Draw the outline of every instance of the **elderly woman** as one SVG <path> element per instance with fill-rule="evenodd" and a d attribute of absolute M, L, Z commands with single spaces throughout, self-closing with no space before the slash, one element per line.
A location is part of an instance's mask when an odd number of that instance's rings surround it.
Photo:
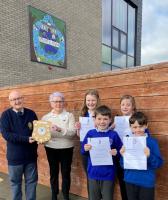
<path fill-rule="evenodd" d="M 52 122 L 51 131 L 51 140 L 49 141 L 45 144 L 45 148 L 50 169 L 50 181 L 52 193 L 52 200 L 57 200 L 57 196 L 59 192 L 59 165 L 61 166 L 62 182 L 62 191 L 64 199 L 65 200 L 69 200 L 69 196 L 70 184 L 71 181 L 70 176 L 73 151 L 74 146 L 73 137 L 76 133 L 75 126 L 75 120 L 73 114 L 66 111 L 64 108 L 65 103 L 63 94 L 59 92 L 54 92 L 56 93 L 51 94 L 49 98 L 52 110 L 47 114 L 42 117 L 42 120 L 48 121 Z"/>

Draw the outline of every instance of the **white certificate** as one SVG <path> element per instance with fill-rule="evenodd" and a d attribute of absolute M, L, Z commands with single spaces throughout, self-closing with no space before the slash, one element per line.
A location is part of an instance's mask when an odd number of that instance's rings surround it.
<path fill-rule="evenodd" d="M 80 134 L 80 141 L 83 141 L 88 131 L 95 128 L 93 118 L 91 117 L 79 117 L 79 121 L 81 125 Z"/>
<path fill-rule="evenodd" d="M 124 137 L 123 140 L 123 144 L 125 148 L 125 151 L 123 156 L 124 162 L 124 169 L 131 169 L 142 170 L 146 170 L 147 168 L 147 157 L 144 152 L 144 148 L 146 147 L 146 136 L 136 136 L 132 137 Z"/>
<path fill-rule="evenodd" d="M 115 116 L 114 121 L 115 127 L 114 129 L 118 134 L 121 140 L 123 140 L 123 137 L 127 135 L 130 136 L 132 135 L 132 133 L 130 128 L 129 121 L 130 116 Z"/>
<path fill-rule="evenodd" d="M 112 155 L 110 153 L 111 147 L 110 149 L 110 144 L 109 137 L 99 137 L 97 138 L 88 138 L 88 144 L 91 144 L 92 146 L 91 150 L 89 151 L 92 165 L 94 166 L 101 165 L 113 165 Z"/>

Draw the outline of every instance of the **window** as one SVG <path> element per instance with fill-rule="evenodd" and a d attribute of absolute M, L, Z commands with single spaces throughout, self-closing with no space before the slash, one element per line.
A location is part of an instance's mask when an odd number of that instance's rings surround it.
<path fill-rule="evenodd" d="M 125 0 L 102 0 L 102 71 L 132 67 L 135 65 L 135 41 L 136 33 L 135 35 L 136 19 L 136 9 L 135 5 L 134 7 Z"/>

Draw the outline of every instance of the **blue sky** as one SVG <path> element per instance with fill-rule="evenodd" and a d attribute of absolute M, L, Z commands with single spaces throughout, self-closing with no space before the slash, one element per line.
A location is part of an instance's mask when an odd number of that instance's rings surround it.
<path fill-rule="evenodd" d="M 143 65 L 162 62 L 168 62 L 168 0 L 143 0 L 143 7 L 142 28 L 142 41 L 141 60 L 141 64 Z"/>

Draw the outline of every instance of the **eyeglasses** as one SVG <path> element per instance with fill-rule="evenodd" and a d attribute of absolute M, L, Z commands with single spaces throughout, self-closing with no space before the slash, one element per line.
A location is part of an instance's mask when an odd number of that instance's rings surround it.
<path fill-rule="evenodd" d="M 19 97 L 17 98 L 10 99 L 8 100 L 13 102 L 16 101 L 20 101 L 24 98 L 23 97 Z"/>
<path fill-rule="evenodd" d="M 55 103 L 60 103 L 60 104 L 64 102 L 65 101 L 52 101 L 50 102 L 57 104 Z"/>

